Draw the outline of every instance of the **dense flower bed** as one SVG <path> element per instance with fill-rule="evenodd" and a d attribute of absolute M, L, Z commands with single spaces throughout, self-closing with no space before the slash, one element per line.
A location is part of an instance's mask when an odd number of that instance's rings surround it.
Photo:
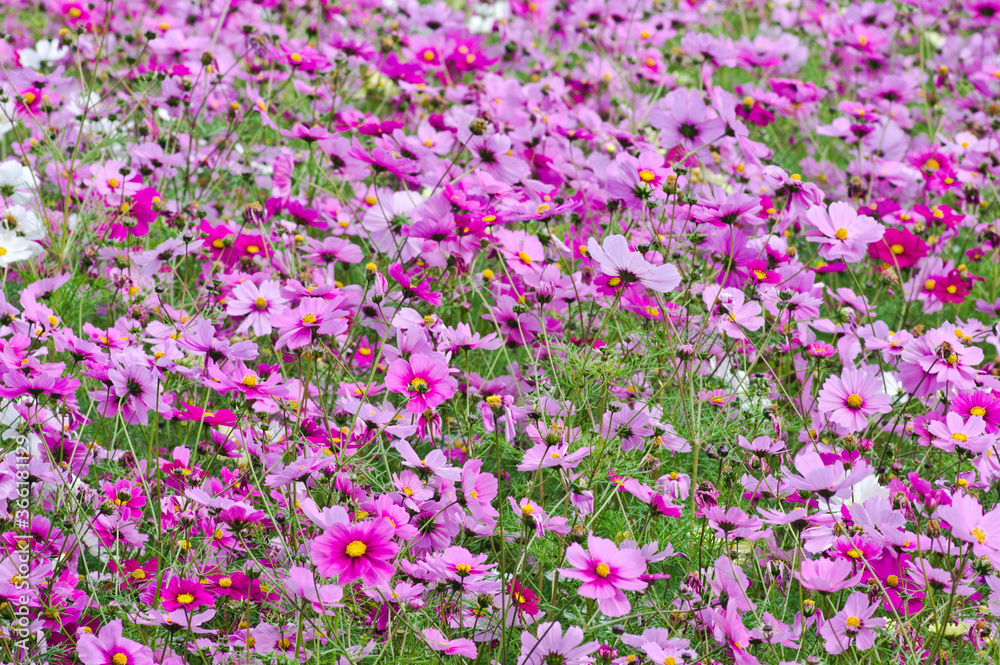
<path fill-rule="evenodd" d="M 1000 651 L 1000 506 L 1000 395 L 997 179 L 1000 174 L 1000 5 L 994 0 L 943 2 L 540 0 L 484 3 L 353 0 L 6 1 L 0 46 L 0 437 L 0 662 L 105 665 L 280 663 L 569 665 L 990 662 Z"/>

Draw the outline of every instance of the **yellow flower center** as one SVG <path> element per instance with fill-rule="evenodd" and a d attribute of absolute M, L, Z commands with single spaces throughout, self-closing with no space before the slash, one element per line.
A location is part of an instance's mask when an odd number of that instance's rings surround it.
<path fill-rule="evenodd" d="M 128 659 L 127 654 L 119 652 L 112 657 L 111 662 L 115 665 L 128 665 Z"/>
<path fill-rule="evenodd" d="M 428 50 L 424 52 L 423 57 L 425 61 L 430 62 L 434 60 L 435 56 L 434 52 L 430 50 Z"/>
<path fill-rule="evenodd" d="M 608 281 L 608 285 L 612 287 L 612 288 L 616 287 L 620 284 L 622 280 L 618 277 L 613 277 Z"/>
<path fill-rule="evenodd" d="M 939 169 L 940 165 L 938 161 L 930 157 L 924 164 L 924 168 L 928 170 L 935 171 Z"/>
<path fill-rule="evenodd" d="M 298 63 L 302 61 L 302 57 L 300 54 L 296 53 L 292 53 L 289 57 L 289 59 L 293 62 Z"/>
<path fill-rule="evenodd" d="M 288 650 L 291 646 L 291 641 L 286 638 L 281 638 L 277 643 L 278 647 L 284 650 Z"/>
<path fill-rule="evenodd" d="M 978 543 L 981 544 L 985 543 L 987 539 L 987 534 L 980 528 L 978 527 L 971 530 L 970 534 L 975 537 Z"/>
<path fill-rule="evenodd" d="M 847 230 L 842 228 L 838 228 L 835 233 L 835 237 L 840 240 L 845 240 L 848 235 Z"/>
<path fill-rule="evenodd" d="M 225 577 L 219 580 L 219 586 L 223 588 L 230 588 L 232 585 L 232 581 L 230 577 Z"/>
<path fill-rule="evenodd" d="M 456 564 L 455 568 L 457 573 L 461 576 L 468 576 L 471 572 L 471 566 L 465 563 Z"/>
<path fill-rule="evenodd" d="M 178 595 L 176 599 L 178 603 L 185 605 L 190 604 L 194 602 L 194 597 L 192 594 L 184 593 L 179 595 Z"/>
<path fill-rule="evenodd" d="M 861 620 L 857 617 L 853 616 L 849 616 L 845 622 L 847 626 L 852 627 L 861 627 Z"/>
<path fill-rule="evenodd" d="M 982 407 L 977 406 L 971 408 L 969 412 L 971 416 L 977 416 L 981 417 L 986 414 L 986 410 Z"/>
<path fill-rule="evenodd" d="M 522 514 L 526 515 L 530 515 L 534 513 L 534 508 L 530 505 L 525 505 L 521 508 Z"/>
<path fill-rule="evenodd" d="M 367 549 L 366 544 L 360 541 L 353 541 L 347 545 L 345 551 L 351 558 L 357 558 L 365 555 Z"/>
<path fill-rule="evenodd" d="M 845 553 L 849 558 L 857 559 L 861 558 L 862 554 L 858 549 L 852 548 Z"/>
<path fill-rule="evenodd" d="M 409 392 L 421 392 L 427 389 L 428 385 L 427 381 L 420 377 L 416 377 L 411 380 L 408 386 Z"/>
<path fill-rule="evenodd" d="M 255 387 L 258 383 L 257 377 L 250 375 L 248 375 L 243 378 L 241 382 L 243 386 L 248 387 Z"/>
<path fill-rule="evenodd" d="M 951 438 L 956 441 L 961 442 L 968 442 L 968 436 L 963 433 L 958 433 L 953 433 Z"/>
<path fill-rule="evenodd" d="M 655 174 L 648 170 L 641 170 L 638 175 L 642 181 L 647 182 L 652 182 L 655 178 Z"/>
<path fill-rule="evenodd" d="M 894 575 L 889 575 L 886 579 L 886 586 L 890 588 L 894 588 L 898 587 L 900 581 L 898 576 Z"/>
<path fill-rule="evenodd" d="M 120 185 L 119 184 L 118 180 L 115 178 L 110 178 L 107 182 L 108 186 L 112 188 L 116 188 Z"/>
<path fill-rule="evenodd" d="M 246 249 L 248 253 L 255 254 L 253 253 L 258 253 L 260 250 L 259 246 L 255 245 L 248 245 Z"/>
<path fill-rule="evenodd" d="M 527 253 L 522 251 L 518 253 L 518 258 L 525 264 L 530 265 L 532 261 L 531 257 Z"/>
<path fill-rule="evenodd" d="M 262 297 L 257 297 L 255 300 L 255 308 L 258 310 L 264 310 L 267 306 L 267 300 Z"/>
<path fill-rule="evenodd" d="M 858 409 L 863 405 L 863 400 L 861 396 L 856 394 L 851 394 L 847 399 L 847 404 L 849 408 L 854 409 Z"/>
<path fill-rule="evenodd" d="M 310 313 L 302 317 L 302 323 L 307 325 L 316 323 L 317 318 L 314 314 Z"/>
<path fill-rule="evenodd" d="M 893 244 L 890 248 L 891 252 L 895 255 L 900 255 L 904 253 L 905 249 L 903 245 L 899 244 Z"/>
<path fill-rule="evenodd" d="M 946 286 L 946 290 L 949 294 L 953 294 L 957 292 L 957 286 L 953 285 Z"/>
<path fill-rule="evenodd" d="M 932 279 L 928 279 L 927 281 L 926 279 L 924 286 L 925 290 L 932 290 L 934 289 L 936 285 L 936 281 Z"/>
<path fill-rule="evenodd" d="M 137 569 L 132 572 L 132 577 L 137 580 L 141 580 L 145 579 L 146 575 L 145 571 L 141 569 Z"/>
<path fill-rule="evenodd" d="M 595 573 L 599 576 L 603 578 L 607 578 L 611 572 L 609 566 L 604 563 L 599 563 L 595 569 Z"/>

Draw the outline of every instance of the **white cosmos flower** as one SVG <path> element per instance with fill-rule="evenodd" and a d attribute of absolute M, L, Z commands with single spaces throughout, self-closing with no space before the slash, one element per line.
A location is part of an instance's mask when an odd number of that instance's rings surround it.
<path fill-rule="evenodd" d="M 15 160 L 11 159 L 0 164 L 0 197 L 10 204 L 22 204 L 31 199 L 31 188 L 34 182 L 34 178 L 31 170 Z"/>
<path fill-rule="evenodd" d="M 33 212 L 20 205 L 13 205 L 6 210 L 3 214 L 5 224 L 8 229 L 16 229 L 16 232 L 30 240 L 42 240 L 45 236 L 45 226 L 39 217 Z"/>
<path fill-rule="evenodd" d="M 475 13 L 469 16 L 468 21 L 468 27 L 470 31 L 475 34 L 486 34 L 492 32 L 494 25 L 497 21 L 504 21 L 510 18 L 510 4 L 505 0 L 487 3 L 480 3 L 475 9 Z"/>
<path fill-rule="evenodd" d="M 42 65 L 56 62 L 64 58 L 69 52 L 69 47 L 61 46 L 57 40 L 40 39 L 36 44 L 34 48 L 27 48 L 19 50 L 19 60 L 21 65 L 36 71 L 41 71 Z"/>
<path fill-rule="evenodd" d="M 42 249 L 41 245 L 35 242 L 19 236 L 14 231 L 6 230 L 0 230 L 0 267 L 6 267 L 17 262 L 29 259 L 41 253 Z"/>

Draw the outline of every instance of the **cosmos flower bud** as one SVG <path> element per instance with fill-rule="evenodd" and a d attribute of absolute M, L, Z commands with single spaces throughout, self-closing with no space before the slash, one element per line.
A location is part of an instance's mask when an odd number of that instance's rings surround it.
<path fill-rule="evenodd" d="M 478 136 L 482 136 L 488 130 L 488 122 L 483 118 L 476 117 L 469 124 L 469 129 L 472 134 Z"/>

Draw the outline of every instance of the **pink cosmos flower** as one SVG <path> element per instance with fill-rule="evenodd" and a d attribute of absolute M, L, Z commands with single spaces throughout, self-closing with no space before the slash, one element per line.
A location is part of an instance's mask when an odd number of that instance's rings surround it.
<path fill-rule="evenodd" d="M 937 516 L 950 526 L 952 538 L 972 544 L 972 553 L 977 557 L 989 556 L 994 564 L 1000 560 L 998 553 L 1000 549 L 1000 508 L 995 508 L 985 513 L 979 501 L 971 495 L 960 493 L 952 496 L 952 504 L 937 507 Z"/>
<path fill-rule="evenodd" d="M 854 564 L 844 559 L 811 559 L 805 558 L 801 561 L 800 569 L 793 574 L 804 588 L 819 591 L 823 593 L 831 593 L 856 586 L 865 574 L 863 569 L 854 574 Z"/>
<path fill-rule="evenodd" d="M 107 372 L 111 387 L 94 393 L 95 399 L 105 404 L 102 414 L 108 417 L 119 411 L 126 423 L 148 425 L 148 411 L 159 411 L 162 407 L 159 394 L 159 383 L 148 367 L 123 360 L 122 363 Z"/>
<path fill-rule="evenodd" d="M 347 331 L 346 311 L 337 309 L 335 302 L 320 298 L 303 298 L 296 309 L 286 308 L 280 313 L 272 317 L 272 322 L 281 334 L 275 345 L 275 349 L 285 348 L 296 349 L 308 346 L 314 342 L 314 335 L 334 335 Z"/>
<path fill-rule="evenodd" d="M 882 385 L 879 378 L 865 371 L 847 368 L 840 377 L 832 376 L 827 379 L 818 395 L 818 407 L 833 422 L 853 432 L 861 431 L 868 425 L 868 416 L 876 413 L 889 413 L 891 409 L 891 398 L 882 391 Z"/>
<path fill-rule="evenodd" d="M 346 238 L 331 236 L 320 241 L 312 238 L 305 239 L 305 245 L 301 249 L 304 253 L 304 257 L 312 260 L 321 265 L 340 261 L 346 263 L 360 263 L 364 256 L 361 247 L 352 243 Z"/>
<path fill-rule="evenodd" d="M 247 280 L 236 286 L 228 299 L 226 312 L 229 316 L 244 317 L 237 330 L 240 334 L 252 328 L 255 335 L 262 336 L 271 334 L 272 329 L 271 319 L 274 315 L 283 309 L 287 302 L 280 294 L 280 283 L 274 280 L 265 280 L 258 285 L 251 281 Z"/>
<path fill-rule="evenodd" d="M 504 345 L 495 333 L 490 333 L 483 337 L 477 332 L 473 332 L 469 324 L 459 322 L 454 329 L 445 328 L 443 332 L 443 338 L 439 344 L 440 350 L 445 351 L 471 350 L 480 349 L 492 351 L 498 349 Z"/>
<path fill-rule="evenodd" d="M 984 360 L 984 351 L 977 346 L 967 346 L 958 341 L 951 326 L 942 326 L 910 341 L 904 346 L 898 367 L 900 382 L 905 390 L 917 397 L 922 397 L 938 390 L 974 390 L 979 372 L 973 367 Z"/>
<path fill-rule="evenodd" d="M 820 244 L 819 255 L 829 261 L 842 260 L 850 263 L 862 261 L 870 244 L 882 239 L 885 228 L 871 217 L 860 215 L 849 204 L 842 202 L 833 202 L 827 210 L 820 206 L 813 206 L 806 211 L 806 219 L 813 226 L 806 234 L 814 241 Z"/>
<path fill-rule="evenodd" d="M 344 585 L 360 578 L 368 586 L 383 586 L 389 581 L 395 570 L 392 560 L 398 550 L 398 546 L 392 542 L 394 527 L 383 518 L 359 523 L 336 523 L 310 543 L 310 556 L 319 573 L 326 577 L 338 576 L 339 584 Z"/>
<path fill-rule="evenodd" d="M 343 591 L 339 586 L 331 584 L 325 585 L 317 583 L 312 572 L 308 569 L 300 566 L 294 566 L 289 569 L 288 575 L 284 581 L 286 590 L 292 595 L 309 601 L 316 612 L 325 613 L 327 608 L 338 607 L 343 596 Z"/>
<path fill-rule="evenodd" d="M 596 599 L 600 612 L 610 617 L 624 616 L 631 610 L 631 606 L 623 591 L 628 590 L 637 591 L 647 588 L 647 583 L 638 578 L 646 572 L 646 561 L 638 550 L 630 549 L 621 550 L 610 540 L 592 535 L 588 537 L 588 552 L 575 542 L 566 551 L 566 560 L 573 568 L 558 569 L 561 575 L 584 582 L 578 590 L 580 596 Z"/>
<path fill-rule="evenodd" d="M 819 633 L 825 640 L 825 648 L 828 653 L 835 655 L 845 651 L 853 641 L 856 648 L 861 651 L 869 649 L 874 646 L 876 635 L 875 629 L 885 627 L 886 619 L 872 617 L 879 604 L 869 604 L 866 593 L 853 593 L 847 600 L 844 609 L 824 624 Z"/>
<path fill-rule="evenodd" d="M 726 123 L 713 112 L 704 102 L 700 92 L 683 88 L 679 88 L 666 95 L 661 103 L 650 111 L 649 120 L 651 126 L 661 130 L 660 142 L 667 149 L 680 145 L 687 151 L 695 151 L 722 138 L 726 129 Z"/>
<path fill-rule="evenodd" d="M 930 422 L 927 426 L 929 433 L 933 435 L 932 445 L 948 452 L 953 452 L 958 447 L 977 454 L 986 451 L 995 443 L 995 436 L 985 436 L 986 425 L 982 417 L 972 416 L 965 420 L 960 414 L 953 412 L 948 412 L 945 422 L 939 421 Z"/>
<path fill-rule="evenodd" d="M 735 339 L 747 339 L 745 331 L 755 331 L 760 329 L 764 323 L 761 304 L 753 301 L 746 302 L 744 293 L 736 288 L 710 286 L 702 294 L 703 301 L 711 313 L 709 321 L 712 326 L 718 329 L 728 337 Z"/>
<path fill-rule="evenodd" d="M 77 654 L 81 662 L 85 665 L 152 665 L 154 661 L 152 650 L 148 647 L 122 636 L 122 620 L 117 620 L 105 625 L 97 634 L 85 632 L 81 634 L 77 643 Z"/>
<path fill-rule="evenodd" d="M 477 657 L 477 649 L 474 641 L 467 638 L 460 638 L 448 640 L 438 629 L 432 628 L 421 631 L 420 635 L 423 640 L 431 650 L 444 653 L 447 655 L 458 655 L 473 659 Z"/>
<path fill-rule="evenodd" d="M 594 237 L 590 239 L 587 246 L 588 253 L 600 266 L 602 272 L 610 277 L 609 286 L 616 287 L 620 284 L 630 284 L 639 283 L 652 290 L 663 293 L 670 292 L 680 284 L 680 274 L 674 266 L 667 264 L 655 266 L 648 262 L 641 253 L 630 251 L 625 237 L 621 235 L 613 235 L 605 238 L 602 247 Z"/>
<path fill-rule="evenodd" d="M 272 371 L 268 365 L 259 365 L 257 372 L 249 368 L 243 363 L 238 361 L 228 365 L 225 369 L 213 364 L 209 366 L 208 371 L 209 378 L 207 382 L 220 392 L 227 392 L 236 390 L 242 393 L 249 399 L 259 399 L 267 397 L 282 396 L 288 392 L 288 387 L 282 383 L 282 376 L 276 371 Z"/>
<path fill-rule="evenodd" d="M 598 649 L 598 642 L 594 641 L 584 643 L 584 630 L 577 626 L 568 626 L 564 635 L 560 622 L 543 622 L 538 625 L 535 637 L 526 631 L 521 633 L 521 653 L 516 665 L 541 665 L 551 663 L 559 663 L 563 665 L 585 665 L 594 662 L 590 655 Z"/>
<path fill-rule="evenodd" d="M 457 389 L 457 381 L 450 376 L 448 366 L 442 360 L 418 353 L 412 355 L 409 360 L 399 359 L 392 362 L 387 370 L 385 382 L 387 390 L 408 397 L 407 409 L 410 413 L 419 414 L 435 408 L 452 397 Z"/>

